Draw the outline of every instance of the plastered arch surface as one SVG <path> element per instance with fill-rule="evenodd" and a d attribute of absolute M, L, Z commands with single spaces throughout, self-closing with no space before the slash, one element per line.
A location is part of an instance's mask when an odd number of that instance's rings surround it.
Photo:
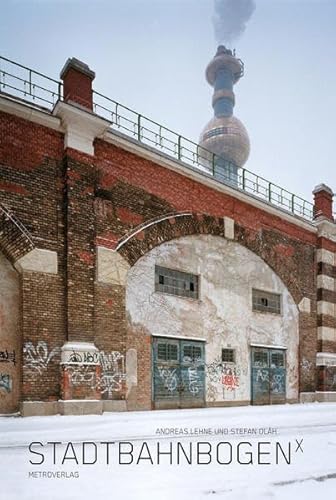
<path fill-rule="evenodd" d="M 140 258 L 128 272 L 126 284 L 126 305 L 129 330 L 134 332 L 141 331 L 151 336 L 157 335 L 204 339 L 206 343 L 206 365 L 216 364 L 220 358 L 222 348 L 233 348 L 236 352 L 236 368 L 238 376 L 238 384 L 233 388 L 223 387 L 222 380 L 207 380 L 207 401 L 217 403 L 233 400 L 237 402 L 251 400 L 251 365 L 250 360 L 252 344 L 282 346 L 286 348 L 287 378 L 286 390 L 288 399 L 296 399 L 298 394 L 298 369 L 299 313 L 298 308 L 290 292 L 278 275 L 258 256 L 237 242 L 210 235 L 201 234 L 177 238 L 157 246 Z M 155 264 L 200 275 L 200 293 L 199 300 L 183 298 L 155 292 Z M 281 315 L 253 312 L 252 307 L 252 288 L 274 292 L 281 295 L 282 309 Z"/>

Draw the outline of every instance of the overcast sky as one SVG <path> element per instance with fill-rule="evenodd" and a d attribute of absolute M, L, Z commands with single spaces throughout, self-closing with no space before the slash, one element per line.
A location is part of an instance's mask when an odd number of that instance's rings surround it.
<path fill-rule="evenodd" d="M 76 57 L 87 63 L 96 73 L 95 89 L 195 141 L 212 114 L 211 100 L 212 90 L 204 80 L 205 67 L 214 54 L 216 49 L 211 19 L 213 12 L 213 0 L 0 0 L 0 54 L 58 79 L 60 70 L 68 57 Z M 251 138 L 251 155 L 246 166 L 256 173 L 310 200 L 313 187 L 323 181 L 336 191 L 336 161 L 334 152 L 336 144 L 336 0 L 256 0 L 257 8 L 244 35 L 236 44 L 237 54 L 245 62 L 246 74 L 236 87 L 236 103 L 235 113 L 245 124 Z"/>

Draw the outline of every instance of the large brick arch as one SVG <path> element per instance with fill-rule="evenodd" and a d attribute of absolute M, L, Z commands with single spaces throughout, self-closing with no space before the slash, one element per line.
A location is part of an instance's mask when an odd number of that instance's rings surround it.
<path fill-rule="evenodd" d="M 0 204 L 0 252 L 13 264 L 19 259 L 29 252 L 34 249 L 35 245 L 29 232 L 11 211 L 6 207 Z"/>
<path fill-rule="evenodd" d="M 266 228 L 257 232 L 247 229 L 235 222 L 234 241 L 246 247 L 264 260 L 282 280 L 290 292 L 296 304 L 299 304 L 304 296 L 311 296 L 311 291 L 306 288 L 306 276 L 314 270 L 310 267 L 314 264 L 314 248 L 308 248 L 297 241 Z M 119 241 L 116 249 L 132 267 L 139 259 L 153 248 L 168 241 L 185 236 L 200 234 L 209 234 L 225 238 L 225 222 L 223 218 L 211 216 L 207 214 L 185 213 L 177 213 L 163 216 L 139 226 Z"/>

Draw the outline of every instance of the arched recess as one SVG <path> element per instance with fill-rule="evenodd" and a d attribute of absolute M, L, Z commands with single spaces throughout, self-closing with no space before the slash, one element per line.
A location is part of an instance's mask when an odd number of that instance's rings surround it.
<path fill-rule="evenodd" d="M 20 221 L 5 207 L 0 204 L 0 414 L 6 414 L 15 412 L 19 410 L 21 387 L 22 353 L 21 324 L 21 296 L 19 272 L 14 267 L 16 262 L 35 248 L 30 234 Z"/>
<path fill-rule="evenodd" d="M 306 277 L 308 272 L 299 272 L 297 264 L 308 260 L 306 255 L 300 256 L 300 252 L 305 253 L 305 249 L 298 248 L 296 260 L 290 259 L 278 253 L 277 249 L 287 240 L 281 234 L 278 241 L 275 235 L 272 241 L 268 236 L 266 231 L 255 234 L 252 238 L 247 236 L 245 228 L 236 224 L 232 219 L 211 216 L 207 214 L 185 213 L 177 213 L 164 216 L 137 227 L 129 234 L 119 241 L 116 250 L 128 263 L 131 267 L 144 255 L 157 246 L 174 239 L 190 235 L 205 234 L 222 237 L 232 239 L 250 250 L 261 258 L 281 278 L 293 297 L 297 306 L 304 297 L 303 287 L 306 289 Z M 311 249 L 311 260 L 313 266 L 314 260 L 314 253 Z M 288 245 L 292 244 L 288 239 Z"/>
<path fill-rule="evenodd" d="M 237 242 L 217 235 L 203 233 L 177 237 L 154 247 L 141 257 L 128 272 L 126 283 L 126 310 L 128 325 L 128 347 L 137 349 L 138 366 L 137 395 L 133 397 L 139 401 L 138 407 L 149 406 L 153 403 L 153 388 L 155 384 L 151 351 L 151 339 L 155 337 L 189 339 L 201 339 L 205 342 L 206 378 L 206 405 L 249 404 L 251 400 L 251 346 L 264 346 L 286 349 L 286 401 L 298 401 L 298 378 L 299 310 L 288 288 L 278 275 L 257 255 Z M 155 265 L 199 275 L 200 291 L 199 300 L 160 293 L 155 288 Z M 256 312 L 252 309 L 252 289 L 259 289 L 280 294 L 282 303 L 281 315 Z M 230 372 L 217 371 L 222 369 L 221 359 L 222 349 L 233 349 L 235 353 L 235 364 L 224 368 Z"/>

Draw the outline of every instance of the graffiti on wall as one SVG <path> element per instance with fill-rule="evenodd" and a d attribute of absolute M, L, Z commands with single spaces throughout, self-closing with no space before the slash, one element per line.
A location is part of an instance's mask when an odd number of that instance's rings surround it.
<path fill-rule="evenodd" d="M 74 351 L 69 358 L 69 362 L 78 363 L 82 362 L 100 364 L 102 371 L 101 375 L 97 375 L 90 365 L 78 366 L 67 366 L 66 371 L 68 374 L 71 385 L 75 386 L 84 385 L 89 387 L 93 390 L 97 390 L 110 399 L 114 392 L 119 392 L 123 389 L 123 384 L 126 378 L 125 365 L 125 360 L 124 355 L 117 351 L 112 351 L 108 353 L 102 351 L 95 353 L 78 353 Z"/>
<path fill-rule="evenodd" d="M 222 375 L 222 384 L 224 388 L 230 391 L 234 391 L 237 387 L 238 389 L 240 384 L 239 375 L 236 375 L 236 368 L 229 369 L 229 373 L 226 373 Z"/>
<path fill-rule="evenodd" d="M 69 377 L 69 380 L 72 386 L 86 386 L 94 388 L 96 383 L 96 375 L 94 371 L 92 371 L 92 367 L 88 366 L 67 366 L 65 369 Z"/>
<path fill-rule="evenodd" d="M 112 351 L 109 353 L 105 353 L 104 351 L 100 351 L 99 355 L 99 359 L 102 369 L 102 373 L 97 383 L 97 388 L 101 393 L 111 399 L 113 392 L 119 392 L 123 389 L 123 384 L 126 378 L 125 363 L 125 359 L 124 355 L 117 351 Z"/>
<path fill-rule="evenodd" d="M 40 341 L 35 345 L 31 342 L 26 342 L 23 349 L 24 357 L 24 366 L 28 369 L 37 372 L 40 376 L 46 370 L 51 359 L 60 353 L 60 348 L 55 348 L 49 352 L 48 346 L 45 341 Z"/>
<path fill-rule="evenodd" d="M 12 379 L 10 375 L 8 374 L 0 373 L 0 391 L 4 391 L 8 393 L 10 393 L 12 390 Z"/>
<path fill-rule="evenodd" d="M 206 372 L 208 380 L 207 398 L 211 401 L 215 401 L 218 397 L 218 391 L 217 387 L 221 385 L 224 398 L 226 390 L 232 393 L 240 387 L 241 369 L 234 364 L 222 362 L 219 357 L 212 362 L 205 365 Z"/>
<path fill-rule="evenodd" d="M 215 359 L 213 362 L 205 365 L 207 375 L 210 382 L 216 383 L 220 383 L 224 386 L 230 390 L 234 390 L 235 388 L 239 387 L 241 371 L 236 365 L 228 363 L 223 362 L 219 359 Z"/>
<path fill-rule="evenodd" d="M 3 351 L 0 351 L 0 363 L 13 363 L 15 366 L 16 362 L 16 354 L 15 350 L 11 351 L 8 351 L 7 349 Z"/>
<path fill-rule="evenodd" d="M 285 377 L 285 371 L 278 371 L 277 373 L 273 373 L 271 379 L 271 389 L 272 393 L 281 393 L 279 394 L 285 393 L 286 378 Z"/>
<path fill-rule="evenodd" d="M 269 371 L 270 370 L 261 368 L 257 370 L 255 377 L 257 383 L 260 382 L 262 383 L 267 382 L 268 384 L 269 380 Z"/>
<path fill-rule="evenodd" d="M 99 362 L 99 353 L 97 352 L 78 352 L 74 350 L 73 350 L 69 357 L 68 361 L 69 363 L 73 363 L 98 364 Z"/>
<path fill-rule="evenodd" d="M 315 367 L 315 364 L 311 361 L 305 358 L 303 358 L 300 364 L 301 365 L 301 369 L 303 373 L 308 373 L 312 371 Z"/>
<path fill-rule="evenodd" d="M 199 371 L 196 366 L 190 366 L 188 369 L 189 388 L 189 392 L 194 396 L 198 395 L 203 386 Z"/>
<path fill-rule="evenodd" d="M 178 384 L 177 368 L 174 368 L 158 367 L 158 372 L 163 384 L 165 389 L 169 392 L 175 392 L 177 388 Z"/>

